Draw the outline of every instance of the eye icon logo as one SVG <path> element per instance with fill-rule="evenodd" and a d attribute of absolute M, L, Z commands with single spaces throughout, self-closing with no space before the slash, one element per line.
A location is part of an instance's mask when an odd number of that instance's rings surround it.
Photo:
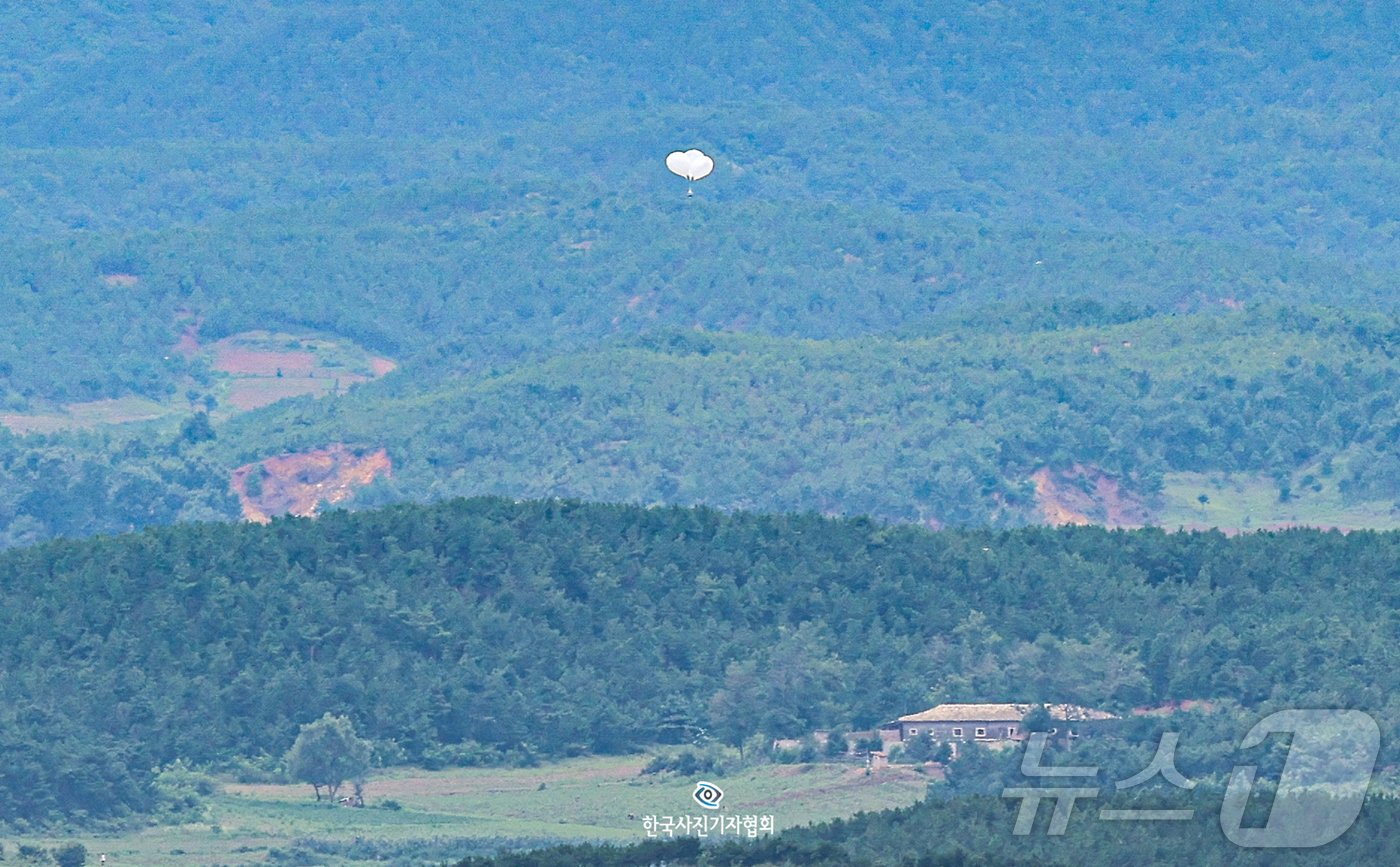
<path fill-rule="evenodd" d="M 711 810 L 717 810 L 725 793 L 715 784 L 705 781 L 697 781 L 692 796 L 696 803 L 703 808 Z"/>

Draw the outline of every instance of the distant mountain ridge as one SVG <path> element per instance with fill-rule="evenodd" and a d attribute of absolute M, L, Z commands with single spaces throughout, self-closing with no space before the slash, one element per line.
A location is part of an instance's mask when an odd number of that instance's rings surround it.
<path fill-rule="evenodd" d="M 205 386 L 202 369 L 168 350 L 180 336 L 179 310 L 197 311 L 211 340 L 256 328 L 324 330 L 404 361 L 406 375 L 427 377 L 583 348 L 608 337 L 679 325 L 825 339 L 880 333 L 998 300 L 1132 299 L 1162 310 L 1264 300 L 1394 309 L 1400 274 L 1400 230 L 1384 191 L 1396 187 L 1397 148 L 1382 119 L 1394 115 L 1390 11 L 1312 4 L 1174 9 L 1137 5 L 1090 9 L 1067 3 L 948 4 L 780 2 L 717 12 L 704 7 L 620 8 L 557 0 L 525 11 L 512 4 L 376 3 L 342 0 L 251 7 L 222 0 L 167 0 L 136 7 L 14 5 L 0 13 L 0 43 L 12 67 L 0 77 L 4 197 L 0 197 L 0 292 L 14 304 L 0 323 L 0 410 L 138 394 L 161 399 Z M 713 152 L 719 167 L 689 202 L 660 161 L 670 149 L 694 146 Z"/>
<path fill-rule="evenodd" d="M 1281 308 L 1153 318 L 1042 331 L 967 326 L 926 339 L 817 342 L 689 331 L 645 340 L 641 344 L 561 357 L 484 379 L 464 378 L 435 391 L 394 396 L 375 385 L 328 404 L 285 404 L 231 422 L 222 449 L 234 449 L 235 460 L 340 441 L 386 448 L 396 462 L 395 476 L 361 502 L 484 493 L 871 515 L 933 526 L 1024 522 L 1254 526 L 1283 523 L 1394 527 L 1400 468 L 1391 449 L 1400 329 L 1394 318 Z M 1252 500 L 1222 514 L 1235 486 L 1260 487 Z M 1054 473 L 1065 496 L 1045 499 Z M 1064 499 L 1084 477 L 1085 494 Z"/>
<path fill-rule="evenodd" d="M 1181 315 L 1144 315 L 1104 310 L 1001 312 L 944 326 L 927 338 L 816 341 L 675 330 L 477 376 L 457 375 L 431 387 L 395 375 L 332 398 L 290 400 L 221 421 L 208 442 L 172 422 L 26 440 L 0 435 L 0 523 L 11 546 L 55 535 L 85 535 L 189 519 L 236 518 L 251 475 L 274 478 L 267 509 L 280 497 L 313 510 L 322 478 L 292 470 L 332 452 L 394 471 L 351 474 L 323 495 L 349 507 L 482 494 L 865 515 L 935 527 L 984 524 L 1089 523 L 1252 529 L 1289 525 L 1388 528 L 1399 523 L 1400 457 L 1393 448 L 1400 404 L 1400 325 L 1390 316 L 1280 307 Z"/>

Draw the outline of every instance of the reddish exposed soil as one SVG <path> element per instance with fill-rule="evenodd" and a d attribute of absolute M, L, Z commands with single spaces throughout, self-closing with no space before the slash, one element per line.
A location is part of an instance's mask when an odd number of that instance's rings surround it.
<path fill-rule="evenodd" d="M 1068 525 L 1101 524 L 1111 527 L 1140 527 L 1147 523 L 1149 511 L 1139 496 L 1123 489 L 1118 481 L 1095 467 L 1077 464 L 1067 471 L 1055 472 L 1045 467 L 1032 474 L 1031 479 L 1035 487 L 1037 501 L 1045 522 L 1053 526 Z"/>
<path fill-rule="evenodd" d="M 183 330 L 179 339 L 174 347 L 176 352 L 187 358 L 192 358 L 200 352 L 200 345 L 198 341 L 198 324 L 190 324 Z"/>
<path fill-rule="evenodd" d="M 381 475 L 392 475 L 392 463 L 385 449 L 361 453 L 342 444 L 334 444 L 324 449 L 277 456 L 237 468 L 232 474 L 230 486 L 239 499 L 245 520 L 266 524 L 274 515 L 290 514 L 305 517 L 314 517 L 321 503 L 337 504 L 352 498 L 355 489 L 369 484 Z M 248 494 L 249 476 L 256 471 L 260 473 L 260 491 L 255 497 Z"/>
<path fill-rule="evenodd" d="M 195 319 L 186 329 L 175 349 L 190 357 L 202 353 L 207 354 L 214 368 L 228 377 L 226 405 L 240 411 L 256 409 L 286 398 L 308 395 L 317 397 L 340 392 L 347 387 L 386 375 L 398 367 L 390 358 L 365 355 L 356 358 L 356 347 L 322 337 L 298 338 L 292 335 L 271 334 L 264 332 L 243 332 L 201 347 L 198 338 L 199 319 Z M 194 317 L 193 311 L 180 311 L 183 317 Z M 299 338 L 308 341 L 298 346 Z"/>
<path fill-rule="evenodd" d="M 227 403 L 236 409 L 244 411 L 260 408 L 286 398 L 308 395 L 320 397 L 369 380 L 370 376 L 337 367 L 324 366 L 313 352 L 297 350 L 269 350 L 221 341 L 214 345 L 216 368 L 230 375 Z M 397 365 L 391 360 L 377 357 L 369 360 L 370 371 L 375 379 L 396 369 Z"/>
<path fill-rule="evenodd" d="M 176 311 L 176 322 L 183 325 L 180 336 L 173 348 L 178 353 L 188 359 L 192 358 L 198 355 L 202 348 L 199 339 L 199 332 L 204 319 L 188 308 L 183 308 Z"/>
<path fill-rule="evenodd" d="M 242 344 L 234 338 L 226 338 L 213 344 L 215 370 L 237 376 L 270 376 L 309 377 L 318 362 L 313 352 L 296 350 L 275 351 L 251 347 Z"/>

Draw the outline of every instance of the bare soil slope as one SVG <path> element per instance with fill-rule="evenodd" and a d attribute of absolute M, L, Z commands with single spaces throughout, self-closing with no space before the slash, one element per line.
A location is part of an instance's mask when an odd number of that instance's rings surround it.
<path fill-rule="evenodd" d="M 335 504 L 348 500 L 356 489 L 367 485 L 382 475 L 392 475 L 392 463 L 386 450 L 362 451 L 338 443 L 322 449 L 273 457 L 237 468 L 231 475 L 231 489 L 238 496 L 245 520 L 263 523 L 270 521 L 273 516 L 288 514 L 304 517 L 314 517 L 322 503 Z"/>

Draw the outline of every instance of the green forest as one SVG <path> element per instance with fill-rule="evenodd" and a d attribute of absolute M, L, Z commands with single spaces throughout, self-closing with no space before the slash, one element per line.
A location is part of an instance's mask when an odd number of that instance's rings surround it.
<path fill-rule="evenodd" d="M 1321 5 L 1171 9 L 1144 3 L 1089 11 L 1066 3 L 830 4 L 793 0 L 740 10 L 608 9 L 564 1 L 528 13 L 507 4 L 325 0 L 247 7 L 218 0 L 163 0 L 138 9 L 92 0 L 56 8 L 0 11 L 7 66 L 0 74 L 0 298 L 0 415 L 0 500 L 0 547 L 240 514 L 228 482 L 233 468 L 295 448 L 386 448 L 397 472 L 354 499 L 359 506 L 484 494 L 861 514 L 944 527 L 1043 521 L 1030 476 L 1044 468 L 1089 491 L 1101 475 L 1123 490 L 1130 519 L 1095 503 L 1085 518 L 1124 524 L 1396 526 L 1395 305 L 1400 249 L 1383 191 L 1394 178 L 1389 11 Z M 266 328 L 339 338 L 400 362 L 397 372 L 334 401 L 299 401 L 244 415 L 219 402 L 229 379 L 188 346 Z M 33 415 L 137 396 L 161 403 L 162 421 L 13 437 Z M 704 146 L 719 162 L 691 200 L 661 162 L 669 149 Z M 1219 516 L 1192 504 L 1218 492 L 1178 473 L 1215 474 L 1251 503 Z M 214 443 L 181 429 L 201 404 L 213 408 Z"/>
<path fill-rule="evenodd" d="M 15 408 L 136 393 L 165 398 L 198 371 L 172 352 L 181 310 L 196 310 L 214 338 L 270 323 L 332 331 L 409 362 L 425 376 L 468 370 L 668 325 L 823 338 L 882 333 L 997 300 L 1130 299 L 1162 310 L 1261 300 L 1392 307 L 1400 250 L 1385 190 L 1394 186 L 1392 11 L 1324 4 L 1171 8 L 1139 3 L 1092 10 L 1060 3 L 821 3 L 793 0 L 737 10 L 614 8 L 579 1 L 523 10 L 510 4 L 329 0 L 249 6 L 217 0 L 163 0 L 136 8 L 91 0 L 57 7 L 12 6 L 2 14 L 0 287 L 10 305 L 0 323 L 0 404 Z M 661 163 L 667 150 L 691 145 L 715 152 L 720 166 L 692 201 Z"/>
<path fill-rule="evenodd" d="M 232 469 L 273 455 L 344 443 L 363 450 L 386 448 L 395 472 L 355 494 L 359 506 L 485 494 L 866 515 L 933 526 L 1018 525 L 1045 519 L 1031 477 L 1042 468 L 1071 473 L 1092 493 L 1095 475 L 1113 480 L 1125 507 L 1116 524 L 1154 524 L 1167 497 L 1163 487 L 1186 473 L 1258 477 L 1266 499 L 1309 508 L 1325 485 L 1341 502 L 1369 506 L 1373 522 L 1393 527 L 1400 504 L 1400 373 L 1395 366 L 1400 327 L 1392 316 L 1277 307 L 1231 313 L 1139 317 L 1128 310 L 1091 305 L 1060 310 L 1001 309 L 920 337 L 822 341 L 674 330 L 424 389 L 406 388 L 396 375 L 333 398 L 291 400 L 223 421 L 207 434 L 169 423 L 21 438 L 0 433 L 0 545 L 121 531 L 184 520 L 232 519 L 239 511 L 228 484 Z M 1100 506 L 1085 516 L 1102 523 L 1111 519 Z M 1198 484 L 1187 497 L 1215 492 Z"/>
<path fill-rule="evenodd" d="M 1217 699 L 1220 712 L 1170 718 L 1188 736 L 1180 756 L 1183 773 L 1216 775 L 1254 713 L 1281 705 L 1359 707 L 1373 712 L 1386 728 L 1385 764 L 1393 763 L 1397 684 L 1392 683 L 1400 535 L 1298 531 L 1240 536 L 1074 528 L 930 532 L 869 521 L 483 498 L 278 521 L 269 526 L 201 524 L 82 542 L 52 542 L 0 555 L 0 623 L 1 803 L 6 821 L 112 820 L 156 806 L 151 770 L 180 761 L 216 768 L 274 767 L 303 724 L 330 713 L 349 717 L 384 765 L 450 755 L 462 762 L 516 762 L 709 738 L 738 745 L 758 736 L 798 736 L 817 727 L 868 727 L 943 700 L 1067 701 L 1117 711 L 1183 699 Z M 1162 718 L 1138 718 L 1106 768 L 1145 762 Z"/>
<path fill-rule="evenodd" d="M 359 499 L 367 503 L 457 495 L 560 496 L 619 502 L 705 504 L 731 508 L 872 515 L 885 519 L 945 525 L 1016 525 L 1040 519 L 1030 476 L 1043 467 L 1066 471 L 1085 465 L 1118 481 L 1126 498 L 1138 504 L 1135 523 L 1151 523 L 1167 473 L 1255 473 L 1269 478 L 1275 498 L 1307 500 L 1311 483 L 1327 478 L 1351 501 L 1381 501 L 1384 511 L 1400 510 L 1400 414 L 1400 323 L 1388 316 L 1277 308 L 1222 316 L 1203 314 L 1113 322 L 1114 312 L 1096 309 L 1072 312 L 1097 323 L 1017 327 L 1018 317 L 957 326 L 933 336 L 905 340 L 811 341 L 677 331 L 632 345 L 564 357 L 425 393 L 396 396 L 387 381 L 330 404 L 288 403 L 231 423 L 223 441 L 209 449 L 231 467 L 282 450 L 298 451 L 340 441 L 389 448 L 397 473 Z"/>
<path fill-rule="evenodd" d="M 1104 736 L 1056 747 L 1060 761 L 1096 765 L 1107 803 L 1139 803 L 1113 783 L 1145 765 L 1163 731 L 1180 733 L 1179 769 L 1201 783 L 1192 822 L 1133 828 L 1077 823 L 1066 838 L 1008 835 L 1016 757 L 970 747 L 917 805 L 793 829 L 751 844 L 702 845 L 692 840 L 496 852 L 561 839 L 531 826 L 512 838 L 277 841 L 268 859 L 466 857 L 463 867 L 601 864 L 967 866 L 977 865 L 1394 863 L 1400 693 L 1400 220 L 1396 217 L 1399 6 L 1331 3 L 811 0 L 731 5 L 413 0 L 82 0 L 0 7 L 0 832 L 29 841 L 192 823 L 228 780 L 362 794 L 356 781 L 317 776 L 313 732 L 334 730 L 362 768 L 499 769 L 644 754 L 658 774 L 784 759 L 772 739 L 868 728 L 943 701 L 1071 702 L 1120 715 Z M 1254 854 L 1226 844 L 1210 811 L 1253 721 L 1280 707 L 1361 708 L 1384 732 L 1375 794 L 1351 834 L 1321 851 Z M 716 170 L 692 186 L 665 169 L 670 150 L 704 149 Z M 1276 772 L 1286 749 L 1274 742 L 1254 758 Z"/>

